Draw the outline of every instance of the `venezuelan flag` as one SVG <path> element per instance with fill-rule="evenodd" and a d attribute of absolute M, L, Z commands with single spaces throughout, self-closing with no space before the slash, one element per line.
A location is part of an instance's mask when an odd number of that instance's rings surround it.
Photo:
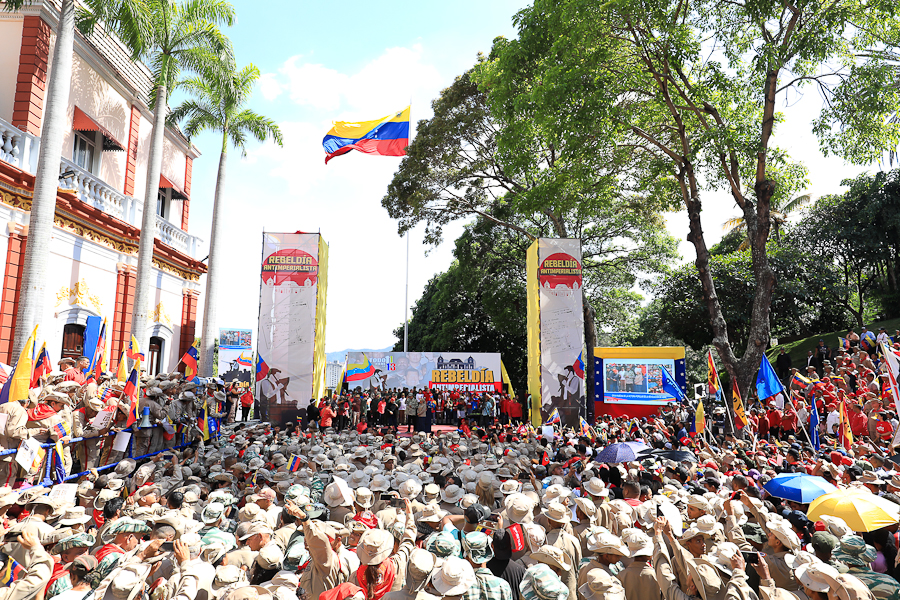
<path fill-rule="evenodd" d="M 40 387 L 40 378 L 52 371 L 52 367 L 50 361 L 45 342 L 42 346 L 40 353 L 34 363 L 34 367 L 30 387 L 35 388 Z"/>
<path fill-rule="evenodd" d="M 180 361 L 185 364 L 185 379 L 190 380 L 197 376 L 198 372 L 198 364 L 199 354 L 196 346 L 192 346 L 185 354 Z"/>
<path fill-rule="evenodd" d="M 389 156 L 405 156 L 409 140 L 410 106 L 404 110 L 377 120 L 358 122 L 337 121 L 323 139 L 323 147 L 327 155 L 325 160 L 326 164 L 333 158 L 354 150 L 374 155 Z"/>
<path fill-rule="evenodd" d="M 289 465 L 289 472 L 295 472 L 299 471 L 302 465 L 300 457 L 296 455 L 292 454 Z"/>
<path fill-rule="evenodd" d="M 594 439 L 594 435 L 588 423 L 583 417 L 580 417 L 581 435 L 588 437 L 592 442 Z"/>
<path fill-rule="evenodd" d="M 838 336 L 839 344 L 839 346 L 845 350 L 849 350 L 850 348 L 850 343 L 848 339 L 843 337 Z"/>
<path fill-rule="evenodd" d="M 548 425 L 561 424 L 561 418 L 557 408 L 554 408 L 548 417 L 547 421 L 543 424 Z"/>
<path fill-rule="evenodd" d="M 33 359 L 35 338 L 38 326 L 35 326 L 34 330 L 24 346 L 16 363 L 10 375 L 0 391 L 0 404 L 12 401 L 28 399 L 31 380 L 33 373 Z"/>
<path fill-rule="evenodd" d="M 208 403 L 207 399 L 204 399 L 203 405 L 198 416 L 198 427 L 203 435 L 204 442 L 210 440 L 211 426 L 211 419 L 209 418 Z"/>
<path fill-rule="evenodd" d="M 629 434 L 636 435 L 640 434 L 640 428 L 638 424 L 636 419 L 635 419 L 633 420 L 632 421 L 631 426 L 629 430 Z"/>
<path fill-rule="evenodd" d="M 375 374 L 374 366 L 372 365 L 365 354 L 363 356 L 363 362 L 360 364 L 348 364 L 345 377 L 345 382 L 358 381 L 367 379 Z"/>
<path fill-rule="evenodd" d="M 24 568 L 16 561 L 12 557 L 8 557 L 7 562 L 0 576 L 0 586 L 10 586 L 24 575 Z"/>
<path fill-rule="evenodd" d="M 130 426 L 137 421 L 138 415 L 139 393 L 140 382 L 137 369 L 138 363 L 136 363 L 130 374 L 121 396 L 130 400 L 130 407 L 126 423 L 126 428 Z"/>
<path fill-rule="evenodd" d="M 585 374 L 585 365 L 583 359 L 583 351 L 579 353 L 579 354 L 576 360 L 573 365 L 573 369 L 576 376 L 584 380 Z"/>
<path fill-rule="evenodd" d="M 803 376 L 798 373 L 795 373 L 792 378 L 792 383 L 796 384 L 804 388 L 808 386 L 813 382 L 809 379 Z"/>
<path fill-rule="evenodd" d="M 54 430 L 58 435 L 59 439 L 60 438 L 71 436 L 71 431 L 67 423 L 63 421 L 61 421 L 53 425 Z"/>
<path fill-rule="evenodd" d="M 260 356 L 262 355 L 257 354 L 256 379 L 258 382 L 265 378 L 268 374 L 269 368 L 265 360 Z"/>
<path fill-rule="evenodd" d="M 138 342 L 132 334 L 126 353 L 129 359 L 142 361 L 145 359 L 144 354 L 139 351 L 139 346 Z"/>
<path fill-rule="evenodd" d="M 243 351 L 236 360 L 237 363 L 242 366 L 248 366 L 246 367 L 252 366 L 252 357 L 245 357 Z"/>

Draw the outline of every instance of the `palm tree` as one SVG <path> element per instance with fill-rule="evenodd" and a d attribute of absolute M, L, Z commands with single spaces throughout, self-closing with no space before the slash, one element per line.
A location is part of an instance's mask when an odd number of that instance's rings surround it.
<path fill-rule="evenodd" d="M 261 142 L 271 137 L 280 147 L 283 142 L 282 133 L 275 122 L 244 107 L 249 100 L 255 83 L 261 75 L 259 69 L 251 64 L 239 70 L 229 63 L 218 63 L 218 68 L 204 70 L 200 76 L 187 79 L 178 85 L 194 96 L 173 110 L 170 119 L 177 121 L 185 120 L 184 131 L 190 137 L 206 130 L 222 133 L 222 143 L 216 183 L 210 239 L 209 257 L 201 337 L 199 370 L 201 376 L 211 376 L 213 371 L 214 344 L 217 337 L 217 296 L 220 276 L 222 243 L 221 221 L 224 210 L 224 198 L 227 155 L 230 145 L 241 150 L 242 157 L 246 155 L 246 144 L 249 136 Z"/>
<path fill-rule="evenodd" d="M 234 8 L 225 0 L 142 0 L 146 7 L 146 25 L 123 9 L 106 12 L 109 25 L 119 36 L 134 40 L 135 54 L 149 64 L 153 73 L 154 87 L 151 96 L 154 112 L 140 239 L 131 330 L 143 349 L 147 346 L 148 323 L 151 298 L 152 262 L 156 222 L 156 206 L 162 160 L 168 93 L 178 79 L 182 70 L 199 71 L 209 68 L 208 61 L 213 60 L 230 63 L 234 60 L 229 39 L 219 29 L 220 24 L 232 25 L 235 19 Z M 88 0 L 88 5 L 104 0 Z M 123 2 L 127 0 L 108 0 L 114 2 Z"/>
<path fill-rule="evenodd" d="M 793 198 L 782 204 L 778 202 L 776 198 L 772 198 L 772 204 L 770 210 L 770 220 L 773 236 L 776 240 L 780 240 L 780 233 L 782 228 L 787 221 L 790 214 L 802 208 L 812 202 L 812 196 L 809 194 L 804 194 Z M 741 231 L 746 229 L 746 224 L 743 216 L 740 216 L 727 220 L 722 228 L 727 232 L 736 231 Z M 740 250 L 746 250 L 749 246 L 749 241 L 745 238 L 739 247 Z"/>
<path fill-rule="evenodd" d="M 73 58 L 76 15 L 75 0 L 61 0 L 57 33 L 50 66 L 50 77 L 44 102 L 44 111 L 39 152 L 30 213 L 28 235 L 25 252 L 12 355 L 17 356 L 35 326 L 44 317 L 45 293 L 48 251 L 54 220 L 63 139 L 67 129 L 66 123 Z M 97 10 L 100 20 L 116 11 L 130 12 L 137 27 L 143 22 L 143 0 L 92 0 L 90 10 Z M 4 9 L 8 11 L 18 10 L 35 0 L 5 0 Z M 79 19 L 88 17 L 89 9 L 78 7 Z M 132 40 L 124 37 L 123 42 L 128 46 Z"/>

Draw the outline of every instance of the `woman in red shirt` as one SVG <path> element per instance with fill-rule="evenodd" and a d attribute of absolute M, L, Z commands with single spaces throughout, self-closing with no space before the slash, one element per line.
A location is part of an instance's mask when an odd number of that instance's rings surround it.
<path fill-rule="evenodd" d="M 326 402 L 320 411 L 320 419 L 319 423 L 320 427 L 320 430 L 332 426 L 332 421 L 336 414 L 329 404 Z"/>

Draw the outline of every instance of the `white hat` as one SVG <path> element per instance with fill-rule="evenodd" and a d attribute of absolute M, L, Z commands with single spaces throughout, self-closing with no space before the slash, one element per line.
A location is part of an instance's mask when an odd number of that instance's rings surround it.
<path fill-rule="evenodd" d="M 367 529 L 361 536 L 357 548 L 357 554 L 362 565 L 379 565 L 387 559 L 394 547 L 394 538 L 392 534 L 385 530 L 379 529 Z"/>
<path fill-rule="evenodd" d="M 367 509 L 371 507 L 375 501 L 373 492 L 368 487 L 360 487 L 355 490 L 355 498 L 354 502 L 360 506 Z"/>
<path fill-rule="evenodd" d="M 460 558 L 451 556 L 445 559 L 442 564 L 433 571 L 431 578 L 431 585 L 443 596 L 461 596 L 476 583 L 476 577 L 473 568 L 469 562 Z"/>
<path fill-rule="evenodd" d="M 804 587 L 817 592 L 828 592 L 831 588 L 831 580 L 838 579 L 839 573 L 833 566 L 820 562 L 815 562 L 800 565 L 795 572 L 796 577 Z"/>

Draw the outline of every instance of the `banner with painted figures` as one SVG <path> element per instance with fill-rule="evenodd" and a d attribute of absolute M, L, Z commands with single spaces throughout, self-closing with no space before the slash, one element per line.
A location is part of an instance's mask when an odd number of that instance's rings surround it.
<path fill-rule="evenodd" d="M 265 404 L 269 417 L 276 418 L 281 411 L 278 406 L 293 409 L 306 408 L 311 398 L 324 394 L 324 356 L 325 282 L 327 271 L 327 247 L 319 234 L 287 233 L 273 233 L 265 232 L 263 236 L 259 325 L 257 341 L 258 364 L 256 376 L 260 401 Z M 316 363 L 321 363 L 321 373 L 317 374 Z M 321 339 L 316 339 L 319 331 Z"/>

